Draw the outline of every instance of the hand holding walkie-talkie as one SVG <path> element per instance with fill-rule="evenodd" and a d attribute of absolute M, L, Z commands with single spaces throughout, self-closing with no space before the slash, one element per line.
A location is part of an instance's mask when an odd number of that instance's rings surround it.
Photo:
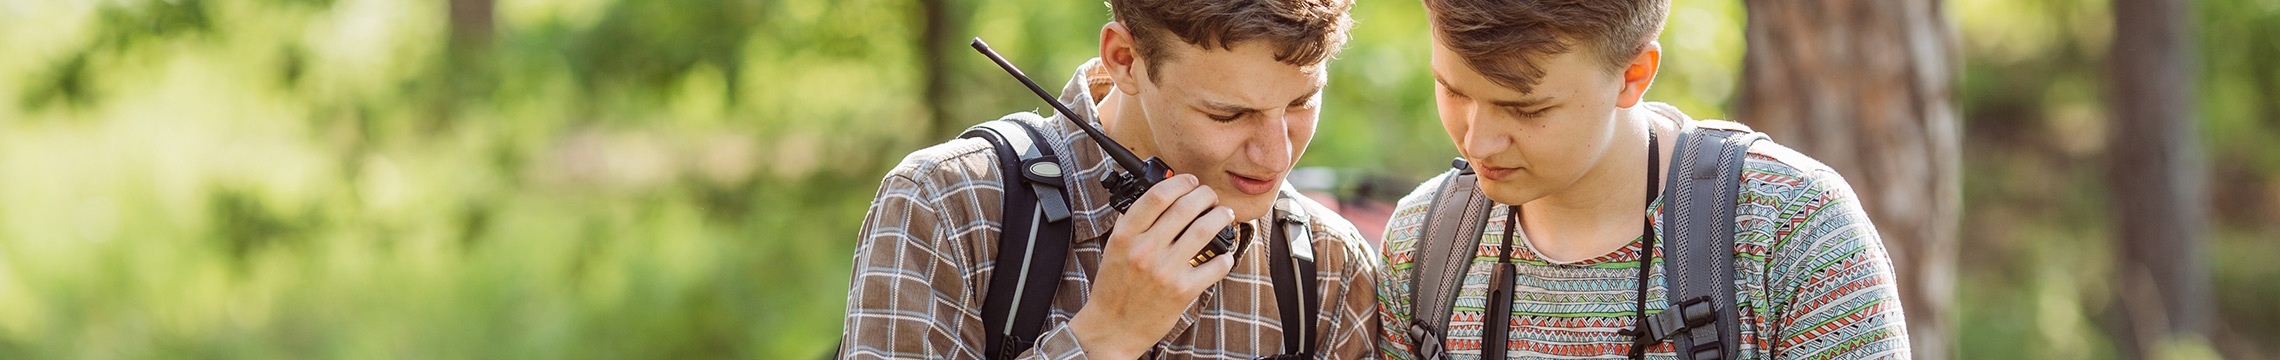
<path fill-rule="evenodd" d="M 972 40 L 971 46 L 989 58 L 1041 97 L 1065 118 L 1074 123 L 1101 146 L 1105 153 L 1126 171 L 1110 174 L 1102 183 L 1110 193 L 1110 206 L 1121 212 L 1126 212 L 1147 191 L 1172 176 L 1172 170 L 1160 159 L 1153 156 L 1143 161 L 1123 147 L 1055 98 L 1000 55 L 992 50 L 980 38 Z M 1214 238 L 1189 260 L 1190 266 L 1198 266 L 1218 256 L 1228 253 L 1234 246 L 1237 233 L 1233 225 L 1221 229 Z"/>

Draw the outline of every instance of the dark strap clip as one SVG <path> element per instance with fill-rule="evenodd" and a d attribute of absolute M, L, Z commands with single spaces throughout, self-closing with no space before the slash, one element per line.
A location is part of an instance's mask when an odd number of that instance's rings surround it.
<path fill-rule="evenodd" d="M 1716 309 L 1710 297 L 1704 296 L 1686 300 L 1678 304 L 1683 315 L 1685 327 L 1689 328 L 1712 324 L 1717 322 Z"/>
<path fill-rule="evenodd" d="M 1057 188 L 1061 187 L 1064 171 L 1057 161 L 1056 157 L 1046 156 L 1035 157 L 1037 158 L 1021 159 L 1020 167 L 1024 177 L 1031 181 L 1045 184 Z"/>
<path fill-rule="evenodd" d="M 1716 341 L 1706 341 L 1698 343 L 1689 350 L 1693 355 L 1692 359 L 1697 360 L 1721 360 L 1724 353 L 1722 350 L 1722 342 Z"/>
<path fill-rule="evenodd" d="M 1408 329 L 1409 335 L 1413 342 L 1413 349 L 1418 359 L 1424 360 L 1439 359 L 1445 358 L 1446 352 L 1441 338 L 1431 330 L 1430 325 L 1422 320 L 1413 320 Z"/>
<path fill-rule="evenodd" d="M 1059 222 L 1071 216 L 1071 210 L 1062 194 L 1064 170 L 1057 161 L 1057 156 L 1045 155 L 1040 157 L 1021 159 L 1019 166 L 1022 177 L 1035 193 L 1046 220 L 1050 222 Z"/>
<path fill-rule="evenodd" d="M 1645 346 L 1661 343 L 1674 335 L 1692 328 L 1711 325 L 1717 321 L 1716 309 L 1710 298 L 1705 296 L 1679 301 L 1675 309 L 1668 309 L 1640 320 L 1646 322 L 1644 334 L 1627 329 L 1618 332 L 1623 335 L 1634 336 L 1634 345 Z"/>
<path fill-rule="evenodd" d="M 1006 336 L 1002 338 L 999 348 L 1000 353 L 992 357 L 992 359 L 1013 359 L 1017 357 L 1023 352 L 1035 345 L 1034 341 L 1024 340 L 1017 336 Z"/>

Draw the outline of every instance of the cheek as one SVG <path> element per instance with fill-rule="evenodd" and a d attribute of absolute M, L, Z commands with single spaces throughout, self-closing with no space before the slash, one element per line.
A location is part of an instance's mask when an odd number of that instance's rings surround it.
<path fill-rule="evenodd" d="M 1290 155 L 1293 161 L 1302 156 L 1310 143 L 1319 121 L 1318 113 L 1313 113 L 1288 120 L 1288 139 L 1292 147 Z"/>
<path fill-rule="evenodd" d="M 1547 131 L 1540 131 L 1541 136 L 1533 136 L 1525 143 L 1519 145 L 1528 149 L 1527 154 L 1536 154 L 1528 159 L 1531 163 L 1544 165 L 1546 169 L 1552 171 L 1556 177 L 1569 178 L 1577 177 L 1597 159 L 1605 146 L 1605 132 L 1612 129 L 1595 126 L 1553 126 Z M 1596 124 L 1595 119 L 1562 119 L 1557 121 L 1564 124 Z"/>
<path fill-rule="evenodd" d="M 1182 109 L 1152 109 L 1150 116 L 1151 131 L 1159 153 L 1175 170 L 1186 173 L 1197 173 L 1216 172 L 1220 165 L 1240 142 L 1238 138 L 1229 136 L 1232 131 L 1217 131 L 1220 124 L 1213 120 L 1186 112 Z"/>
<path fill-rule="evenodd" d="M 1436 95 L 1436 105 L 1440 123 L 1454 143 L 1462 147 L 1466 133 L 1469 129 L 1470 123 L 1469 114 L 1463 111 L 1462 107 L 1454 101 L 1440 95 Z"/>

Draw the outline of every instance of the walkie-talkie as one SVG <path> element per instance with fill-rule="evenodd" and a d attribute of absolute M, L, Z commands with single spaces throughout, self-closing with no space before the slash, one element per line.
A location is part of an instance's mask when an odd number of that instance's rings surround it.
<path fill-rule="evenodd" d="M 1127 149 L 1111 139 L 1086 119 L 1079 119 L 1080 114 L 1071 110 L 977 37 L 971 42 L 971 46 L 1001 67 L 1043 99 L 1064 117 L 1078 126 L 1091 138 L 1125 171 L 1108 175 L 1102 184 L 1111 194 L 1110 205 L 1119 212 L 1124 212 L 1150 188 L 1169 177 L 1172 171 L 1161 159 L 1156 157 L 1140 160 Z M 1210 243 L 1189 260 L 1191 266 L 1197 266 L 1216 257 L 1227 253 L 1233 248 L 1237 234 L 1234 226 L 1229 226 L 1220 230 Z"/>

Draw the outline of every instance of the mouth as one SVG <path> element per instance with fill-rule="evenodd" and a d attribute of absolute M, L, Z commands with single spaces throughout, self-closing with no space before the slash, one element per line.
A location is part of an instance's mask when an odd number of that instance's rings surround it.
<path fill-rule="evenodd" d="M 1504 167 L 1488 166 L 1484 165 L 1475 168 L 1475 173 L 1484 178 L 1494 181 L 1500 181 L 1504 180 L 1522 168 L 1518 167 Z"/>
<path fill-rule="evenodd" d="M 1245 194 L 1255 196 L 1269 193 L 1276 189 L 1276 176 L 1266 176 L 1262 177 L 1254 176 L 1248 176 L 1231 172 L 1226 172 L 1231 183 L 1236 190 Z"/>

